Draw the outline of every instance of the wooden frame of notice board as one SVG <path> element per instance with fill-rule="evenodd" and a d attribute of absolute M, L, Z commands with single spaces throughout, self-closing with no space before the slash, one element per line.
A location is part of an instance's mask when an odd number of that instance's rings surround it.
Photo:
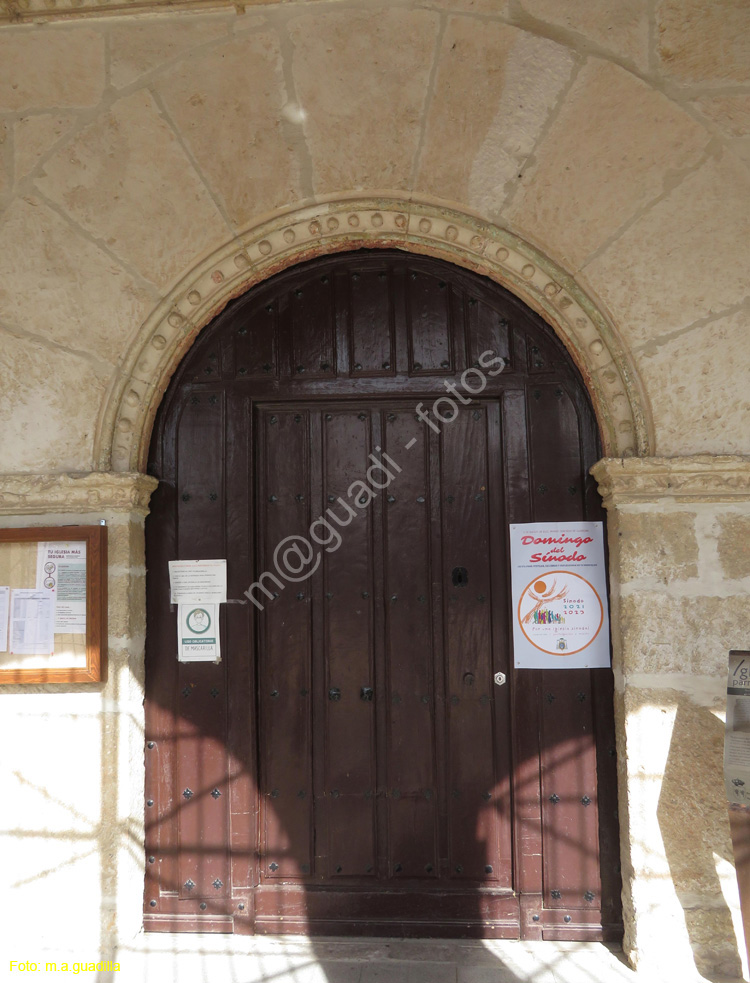
<path fill-rule="evenodd" d="M 105 679 L 107 626 L 107 530 L 106 525 L 8 529 L 0 529 L 0 684 L 97 682 Z"/>

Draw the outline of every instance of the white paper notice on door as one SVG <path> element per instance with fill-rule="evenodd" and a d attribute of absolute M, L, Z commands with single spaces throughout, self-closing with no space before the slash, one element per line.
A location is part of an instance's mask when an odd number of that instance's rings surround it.
<path fill-rule="evenodd" d="M 36 583 L 37 589 L 48 593 L 53 599 L 55 608 L 54 629 L 56 633 L 86 633 L 86 546 L 85 542 L 42 542 L 38 545 Z"/>
<path fill-rule="evenodd" d="M 575 522 L 510 524 L 513 612 L 514 663 L 516 668 L 583 668 L 610 666 L 609 624 L 602 522 Z"/>
<path fill-rule="evenodd" d="M 212 560 L 191 560 L 169 561 L 170 589 L 171 604 L 189 603 L 195 601 L 218 604 L 226 603 L 227 585 L 227 572 L 226 559 L 216 559 Z"/>
<path fill-rule="evenodd" d="M 31 589 L 13 589 L 11 593 L 10 634 L 10 652 L 14 655 L 54 655 L 54 599 L 48 592 Z"/>

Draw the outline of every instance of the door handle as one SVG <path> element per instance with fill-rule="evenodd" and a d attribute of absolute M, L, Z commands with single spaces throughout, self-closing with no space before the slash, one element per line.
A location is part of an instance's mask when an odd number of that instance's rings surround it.
<path fill-rule="evenodd" d="M 493 677 L 495 685 L 501 686 L 506 683 L 506 675 L 502 672 L 496 672 Z"/>

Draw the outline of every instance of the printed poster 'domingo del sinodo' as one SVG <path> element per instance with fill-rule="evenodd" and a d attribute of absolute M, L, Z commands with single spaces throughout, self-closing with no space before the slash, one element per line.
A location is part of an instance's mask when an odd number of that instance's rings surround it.
<path fill-rule="evenodd" d="M 510 524 L 513 610 L 514 661 L 515 668 L 584 668 L 610 666 L 609 624 L 602 522 L 575 522 Z"/>

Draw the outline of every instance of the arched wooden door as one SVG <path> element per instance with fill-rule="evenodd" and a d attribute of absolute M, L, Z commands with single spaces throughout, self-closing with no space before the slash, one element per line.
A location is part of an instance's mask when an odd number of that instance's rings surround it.
<path fill-rule="evenodd" d="M 507 529 L 510 522 L 603 518 L 589 468 L 598 457 L 596 425 L 586 391 L 564 348 L 545 324 L 510 294 L 484 279 L 431 259 L 380 250 L 327 257 L 281 273 L 234 302 L 205 329 L 173 378 L 156 420 L 149 469 L 160 480 L 147 524 L 148 580 L 145 921 L 147 929 L 570 939 L 612 938 L 619 932 L 619 899 L 611 678 L 609 670 L 513 671 Z M 168 560 L 227 557 L 230 600 L 221 613 L 222 664 L 177 664 L 175 614 L 169 605 Z"/>

